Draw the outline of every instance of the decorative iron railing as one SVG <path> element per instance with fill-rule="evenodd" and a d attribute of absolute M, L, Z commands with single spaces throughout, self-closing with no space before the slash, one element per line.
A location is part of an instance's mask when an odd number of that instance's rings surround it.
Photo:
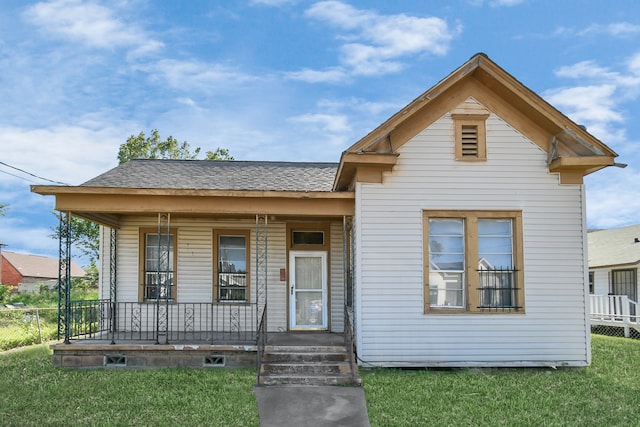
<path fill-rule="evenodd" d="M 163 343 L 178 342 L 209 343 L 248 342 L 255 343 L 258 325 L 256 319 L 256 303 L 231 304 L 193 303 L 163 303 L 112 302 L 108 300 L 95 300 L 93 301 L 72 301 L 70 306 L 69 327 L 71 339 L 94 340 L 111 340 L 111 343 L 133 341 L 151 341 Z"/>
<path fill-rule="evenodd" d="M 517 294 L 519 290 L 516 285 L 516 272 L 519 270 L 511 269 L 483 269 L 478 271 L 480 288 L 478 288 L 479 296 L 479 301 L 478 308 L 499 311 L 506 311 L 519 310 Z"/>
<path fill-rule="evenodd" d="M 261 371 L 261 367 L 264 353 L 267 342 L 267 324 L 266 320 L 267 314 L 267 308 L 265 304 L 262 314 L 257 333 L 257 384 L 260 384 Z"/>

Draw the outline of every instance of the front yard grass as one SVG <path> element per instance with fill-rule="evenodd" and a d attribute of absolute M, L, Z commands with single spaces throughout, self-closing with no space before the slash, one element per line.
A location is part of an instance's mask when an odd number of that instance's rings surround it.
<path fill-rule="evenodd" d="M 416 370 L 412 371 L 389 369 L 361 370 L 371 426 L 402 426 L 636 426 L 640 420 L 640 341 L 593 336 L 593 365 L 583 369 Z M 225 426 L 259 426 L 257 405 L 253 393 L 255 374 L 254 369 L 240 369 L 76 370 L 52 368 L 50 350 L 44 345 L 0 353 L 0 423 L 4 426 L 92 425 Z"/>
<path fill-rule="evenodd" d="M 371 426 L 638 426 L 640 422 L 640 341 L 592 335 L 592 364 L 589 368 L 539 369 L 500 369 L 484 370 L 470 369 L 413 371 L 385 369 L 361 370 Z"/>
<path fill-rule="evenodd" d="M 53 367 L 50 350 L 44 344 L 6 352 L 0 354 L 0 425 L 9 426 L 259 426 L 257 405 L 253 392 L 256 376 L 254 369 L 184 369 L 174 368 L 150 370 L 70 370 Z"/>

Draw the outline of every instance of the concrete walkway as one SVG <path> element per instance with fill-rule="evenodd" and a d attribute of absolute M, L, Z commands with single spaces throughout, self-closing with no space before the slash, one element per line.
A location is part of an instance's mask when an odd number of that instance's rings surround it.
<path fill-rule="evenodd" d="M 322 386 L 283 385 L 279 386 L 255 386 L 254 391 L 257 400 L 261 427 L 286 427 L 290 426 L 303 427 L 341 426 L 358 427 L 370 427 L 364 393 L 362 387 Z"/>

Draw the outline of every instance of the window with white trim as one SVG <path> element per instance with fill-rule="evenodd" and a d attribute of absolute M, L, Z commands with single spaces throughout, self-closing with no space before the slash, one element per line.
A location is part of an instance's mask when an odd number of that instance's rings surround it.
<path fill-rule="evenodd" d="M 524 307 L 521 236 L 521 211 L 424 211 L 425 243 L 425 312 L 522 312 Z"/>

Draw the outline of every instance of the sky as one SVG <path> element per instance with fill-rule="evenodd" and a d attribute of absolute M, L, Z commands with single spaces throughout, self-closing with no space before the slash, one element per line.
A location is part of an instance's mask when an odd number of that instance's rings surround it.
<path fill-rule="evenodd" d="M 153 0 L 0 0 L 0 204 L 9 204 L 5 216 L 0 217 L 0 240 L 5 250 L 58 257 L 58 242 L 50 237 L 57 220 L 53 214 L 54 198 L 30 193 L 30 184 L 79 184 L 116 166 L 118 148 L 129 136 L 158 129 L 163 139 L 170 135 L 204 151 L 227 148 L 236 160 L 311 161 L 339 161 L 340 153 L 480 51 L 484 53 L 519 80 L 617 152 L 618 162 L 629 164 L 625 169 L 612 167 L 585 177 L 589 228 L 613 228 L 640 223 L 640 11 L 638 0 L 595 1 L 583 0 L 310 1 L 296 0 L 179 1 Z"/>

